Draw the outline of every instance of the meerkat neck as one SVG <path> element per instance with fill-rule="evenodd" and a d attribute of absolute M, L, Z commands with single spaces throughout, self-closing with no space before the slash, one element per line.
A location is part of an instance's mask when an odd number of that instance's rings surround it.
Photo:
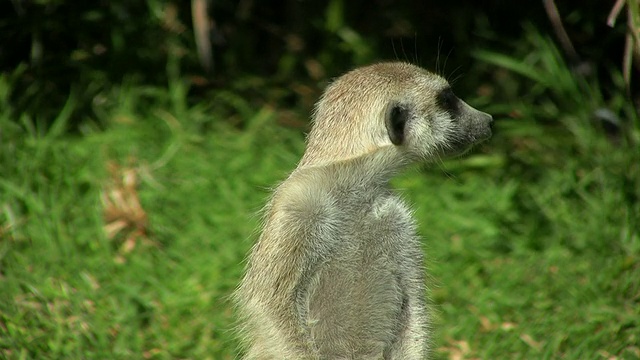
<path fill-rule="evenodd" d="M 334 174 L 335 182 L 347 183 L 347 182 L 387 184 L 392 177 L 409 164 L 407 160 L 398 155 L 397 149 L 392 146 L 388 146 L 376 150 L 366 154 L 350 158 L 342 159 L 338 161 L 315 161 L 311 163 L 301 161 L 294 173 L 306 173 L 318 170 L 327 170 L 329 173 Z"/>

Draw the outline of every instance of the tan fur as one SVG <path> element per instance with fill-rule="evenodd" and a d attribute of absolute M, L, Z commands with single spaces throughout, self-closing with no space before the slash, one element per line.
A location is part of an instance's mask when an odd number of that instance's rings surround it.
<path fill-rule="evenodd" d="M 471 145 L 489 137 L 491 117 L 472 108 L 455 97 L 454 107 L 443 108 L 441 92 L 449 86 L 444 79 L 413 65 L 402 63 L 381 63 L 357 69 L 345 74 L 328 87 L 317 105 L 305 153 L 297 168 L 276 190 L 265 211 L 263 232 L 251 252 L 245 276 L 235 295 L 242 320 L 247 359 L 424 359 L 428 353 L 428 318 L 426 310 L 422 252 L 411 210 L 388 186 L 391 177 L 406 166 L 417 161 L 427 161 L 465 151 Z M 400 119 L 400 131 L 391 130 L 391 119 Z"/>

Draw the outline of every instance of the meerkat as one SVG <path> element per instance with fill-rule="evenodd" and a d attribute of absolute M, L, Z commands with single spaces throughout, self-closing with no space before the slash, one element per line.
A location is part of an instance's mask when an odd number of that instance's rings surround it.
<path fill-rule="evenodd" d="M 373 64 L 350 71 L 330 84 L 316 105 L 304 155 L 295 170 L 275 190 L 265 209 L 263 231 L 249 254 L 246 273 L 235 295 L 241 318 L 246 359 L 424 359 L 429 353 L 429 321 L 426 305 L 422 249 L 411 210 L 389 187 L 390 179 L 408 165 L 459 154 L 491 136 L 492 116 L 473 108 L 455 96 L 446 80 L 417 66 L 399 62 Z"/>

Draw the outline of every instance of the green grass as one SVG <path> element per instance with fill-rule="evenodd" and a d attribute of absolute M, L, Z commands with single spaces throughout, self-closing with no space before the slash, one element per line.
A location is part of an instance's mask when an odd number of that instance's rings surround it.
<path fill-rule="evenodd" d="M 48 130 L 42 122 L 13 114 L 7 96 L 12 86 L 8 76 L 0 78 L 0 228 L 0 357 L 10 359 L 231 359 L 238 354 L 233 334 L 234 318 L 229 298 L 241 275 L 245 256 L 257 234 L 258 212 L 273 186 L 293 168 L 303 151 L 303 133 L 277 125 L 277 113 L 229 93 L 217 96 L 211 104 L 187 105 L 185 87 L 176 74 L 168 91 L 126 84 L 103 97 L 97 112 L 104 131 L 87 125 L 78 136 L 66 132 L 66 122 L 75 105 L 73 96 Z M 510 75 L 500 86 L 516 86 L 511 98 L 498 102 L 479 98 L 472 102 L 498 115 L 498 131 L 492 141 L 466 157 L 414 169 L 393 182 L 416 209 L 429 269 L 429 295 L 433 302 L 434 357 L 445 359 L 556 359 L 640 359 L 640 239 L 639 235 L 640 155 L 638 149 L 639 126 L 634 114 L 624 138 L 615 144 L 589 123 L 587 108 L 562 106 L 561 97 L 590 96 L 580 91 L 548 95 L 548 88 L 524 92 L 525 80 Z M 108 168 L 114 163 L 135 173 L 136 187 L 131 195 L 139 200 L 145 216 L 110 238 L 106 232 L 104 192 L 118 182 Z M 218 107 L 232 108 L 242 116 L 243 129 L 226 126 Z M 617 97 L 608 103 L 599 98 L 592 106 L 608 106 L 626 115 L 634 112 Z M 562 66 L 532 58 L 527 69 L 548 76 L 545 66 Z M 518 121 L 501 114 L 514 110 L 523 115 Z M 482 53 L 488 62 L 493 54 Z"/>

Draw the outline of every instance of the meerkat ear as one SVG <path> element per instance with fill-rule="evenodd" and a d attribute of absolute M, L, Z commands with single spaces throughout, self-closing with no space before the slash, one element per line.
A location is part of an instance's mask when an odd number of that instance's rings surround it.
<path fill-rule="evenodd" d="M 385 123 L 387 129 L 388 135 L 391 141 L 395 145 L 401 145 L 404 141 L 404 135 L 406 122 L 409 120 L 409 110 L 405 107 L 401 105 L 396 103 L 391 106 L 387 112 Z"/>

